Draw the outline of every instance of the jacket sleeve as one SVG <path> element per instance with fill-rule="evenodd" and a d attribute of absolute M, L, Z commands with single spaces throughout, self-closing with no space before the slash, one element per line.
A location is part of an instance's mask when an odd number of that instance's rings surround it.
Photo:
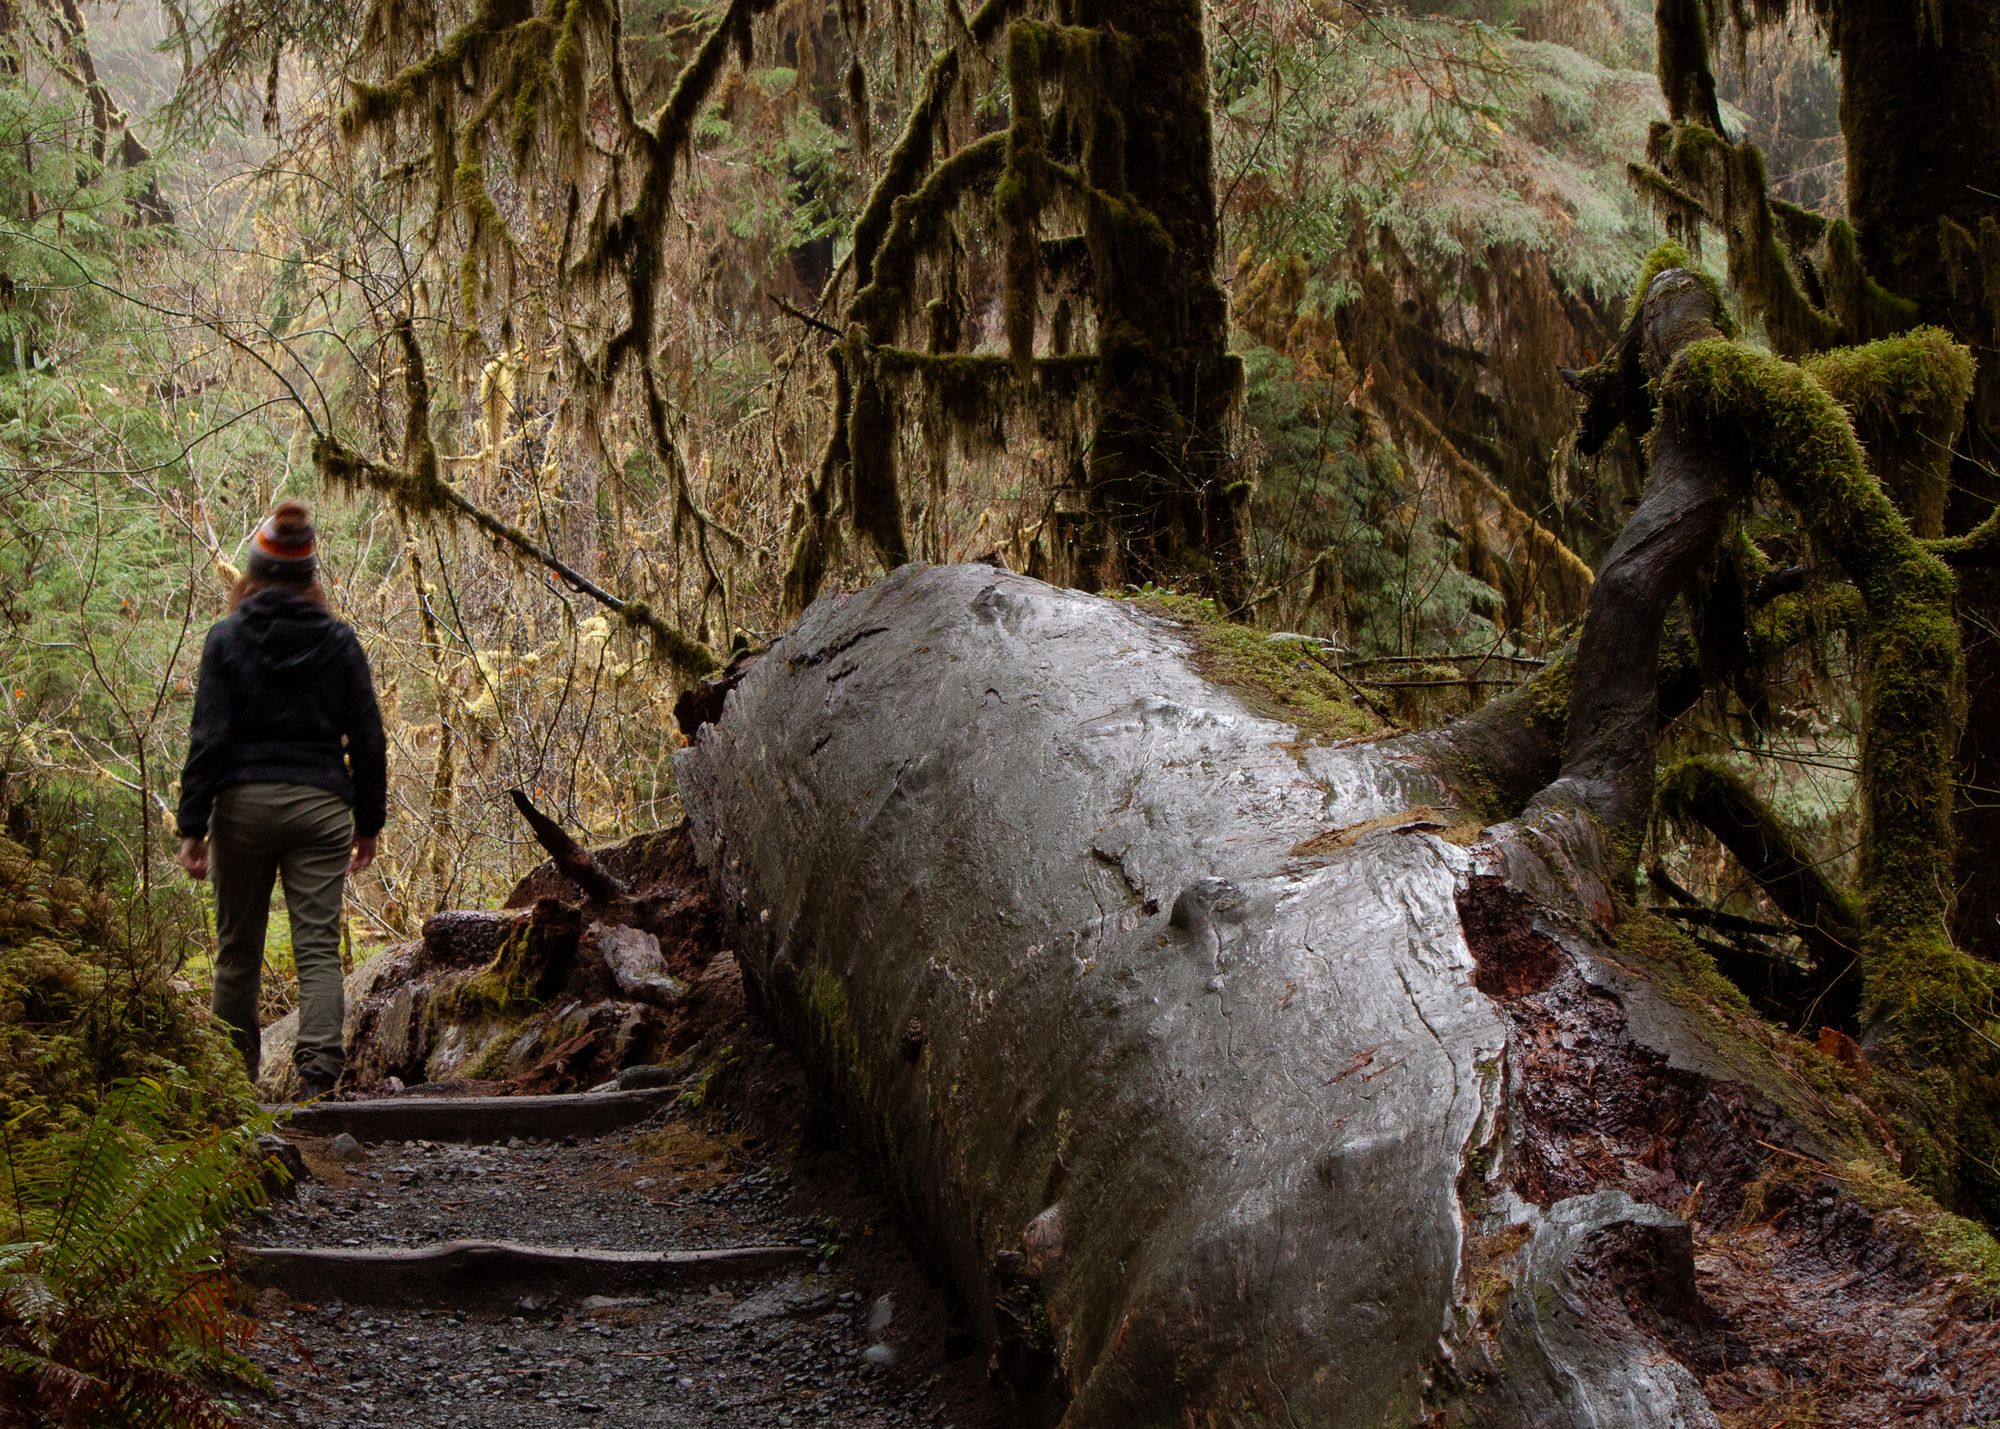
<path fill-rule="evenodd" d="M 225 768 L 226 754 L 234 723 L 232 694 L 223 671 L 221 625 L 210 629 L 204 644 L 197 680 L 188 751 L 181 775 L 181 797 L 176 819 L 182 838 L 206 838 L 213 806 Z"/>
<path fill-rule="evenodd" d="M 345 741 L 355 792 L 354 814 L 356 837 L 373 837 L 379 833 L 386 819 L 387 783 L 385 730 L 367 660 L 357 635 L 349 628 L 348 653 L 344 666 L 347 685 L 343 706 L 346 713 Z"/>

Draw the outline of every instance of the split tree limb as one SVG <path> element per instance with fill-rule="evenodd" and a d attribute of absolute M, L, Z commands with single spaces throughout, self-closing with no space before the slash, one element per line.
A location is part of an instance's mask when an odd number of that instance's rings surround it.
<path fill-rule="evenodd" d="M 510 798 L 545 850 L 549 853 L 559 872 L 584 893 L 591 902 L 604 905 L 630 904 L 632 892 L 619 880 L 604 870 L 590 853 L 575 842 L 555 820 L 544 814 L 535 806 L 523 789 L 515 788 L 509 791 Z"/>

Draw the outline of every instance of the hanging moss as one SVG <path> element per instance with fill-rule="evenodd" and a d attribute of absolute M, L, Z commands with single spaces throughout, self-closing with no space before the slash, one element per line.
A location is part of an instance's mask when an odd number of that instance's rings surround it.
<path fill-rule="evenodd" d="M 482 76 L 488 61 L 512 31 L 534 18 L 530 0 L 481 0 L 470 19 L 448 35 L 431 55 L 405 68 L 384 85 L 353 84 L 351 100 L 339 119 L 343 136 L 352 142 L 373 131 L 386 129 L 405 113 L 421 112 L 431 105 L 434 89 L 442 83 L 459 83 L 466 76 Z"/>
<path fill-rule="evenodd" d="M 1971 353 L 1940 328 L 1925 327 L 1859 347 L 1837 349 L 1806 360 L 1806 371 L 1844 407 L 1878 477 L 1919 538 L 1942 536 L 1953 446 L 1961 430 L 1976 368 Z"/>
<path fill-rule="evenodd" d="M 862 206 L 853 228 L 853 262 L 859 289 L 871 284 L 876 251 L 890 227 L 895 202 L 919 188 L 934 156 L 935 136 L 962 69 L 961 44 L 953 44 L 938 53 L 927 70 L 901 135 L 885 160 L 883 173 Z M 966 35 L 975 50 L 996 36 L 1014 8 L 1017 0 L 988 0 L 968 19 Z"/>
<path fill-rule="evenodd" d="M 911 310 L 919 261 L 928 246 L 949 229 L 950 214 L 965 197 L 998 178 L 1007 157 L 1009 139 L 1005 133 L 984 136 L 938 166 L 919 188 L 893 201 L 887 232 L 875 255 L 872 281 L 856 295 L 849 310 L 854 320 L 863 326 L 872 342 L 893 343 L 899 325 Z"/>
<path fill-rule="evenodd" d="M 856 531 L 873 546 L 886 568 L 893 569 L 908 560 L 897 471 L 900 430 L 899 414 L 884 383 L 878 379 L 866 353 L 850 354 L 849 368 L 853 375 L 853 391 L 847 424 L 852 484 L 850 508 Z"/>
<path fill-rule="evenodd" d="M 924 403 L 942 416 L 947 434 L 966 451 L 988 449 L 1005 443 L 1005 417 L 1015 411 L 1032 411 L 1049 426 L 1073 410 L 1095 376 L 1097 361 L 1095 353 L 1040 357 L 1031 364 L 1025 383 L 1010 356 L 988 353 L 923 353 L 891 345 L 873 348 L 876 375 L 883 381 L 918 384 Z"/>
<path fill-rule="evenodd" d="M 1656 73 L 1672 119 L 1678 123 L 1698 123 L 1719 134 L 1722 130 L 1716 83 L 1711 64 L 1711 0 L 1658 0 L 1655 10 L 1656 34 Z"/>
<path fill-rule="evenodd" d="M 1728 141 L 1714 129 L 1700 124 L 1655 124 L 1648 138 L 1648 162 L 1662 184 L 1640 183 L 1656 208 L 1691 245 L 1698 242 L 1701 222 L 1713 223 L 1725 233 L 1727 275 L 1747 314 L 1763 322 L 1777 351 L 1793 357 L 1832 346 L 1843 338 L 1839 322 L 1815 301 L 1810 273 L 1785 246 L 1770 203 L 1763 154 L 1753 143 Z"/>

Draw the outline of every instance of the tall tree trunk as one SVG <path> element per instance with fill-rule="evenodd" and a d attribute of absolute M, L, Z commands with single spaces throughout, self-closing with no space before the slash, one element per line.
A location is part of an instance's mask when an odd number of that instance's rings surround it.
<path fill-rule="evenodd" d="M 1960 532 L 1982 519 L 2000 493 L 1990 473 L 2000 469 L 2000 183 L 2000 6 L 1989 0 L 1842 0 L 1834 12 L 1833 35 L 1842 63 L 1841 126 L 1847 143 L 1848 203 L 1862 257 L 1871 277 L 1967 344 L 1980 359 L 1977 384 L 1954 471 L 1946 528 Z M 2000 848 L 2000 674 L 2000 581 L 1970 570 L 1961 576 L 1960 600 L 1969 698 L 1959 761 L 1956 939 L 1989 957 L 2000 955 L 2000 882 L 1990 874 Z"/>
<path fill-rule="evenodd" d="M 1098 425 L 1088 473 L 1092 514 L 1116 552 L 1099 549 L 1079 561 L 1078 583 L 1090 588 L 1122 567 L 1126 578 L 1198 584 L 1233 606 L 1242 587 L 1241 497 L 1228 468 L 1226 424 L 1240 384 L 1240 366 L 1227 352 L 1227 303 L 1216 277 L 1219 230 L 1213 174 L 1208 72 L 1200 0 L 1092 0 L 1084 20 L 1104 34 L 1097 133 L 1089 145 L 1094 189 L 1124 202 L 1093 201 L 1086 222 L 1098 323 Z"/>
<path fill-rule="evenodd" d="M 1942 325 L 1976 348 L 1992 341 L 1995 314 L 1989 297 L 1955 284 L 1939 225 L 1948 219 L 1973 236 L 2000 211 L 2000 6 L 1985 0 L 1842 0 L 1835 11 L 1833 36 L 1843 65 L 1840 119 L 1847 149 L 1847 194 L 1860 252 L 1871 277 L 1894 293 L 1916 303 L 1924 320 Z M 1980 405 L 2000 392 L 2000 362 L 1982 374 Z M 1991 429 L 1977 433 L 1978 441 L 1991 443 Z"/>

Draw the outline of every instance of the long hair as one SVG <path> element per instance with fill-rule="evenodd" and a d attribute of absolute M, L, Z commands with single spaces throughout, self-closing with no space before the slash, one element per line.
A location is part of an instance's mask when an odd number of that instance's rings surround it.
<path fill-rule="evenodd" d="M 324 589 L 316 579 L 305 583 L 274 579 L 245 573 L 240 576 L 231 590 L 228 604 L 232 613 L 250 595 L 265 589 L 275 589 L 288 591 L 305 599 L 325 610 L 329 608 Z"/>

